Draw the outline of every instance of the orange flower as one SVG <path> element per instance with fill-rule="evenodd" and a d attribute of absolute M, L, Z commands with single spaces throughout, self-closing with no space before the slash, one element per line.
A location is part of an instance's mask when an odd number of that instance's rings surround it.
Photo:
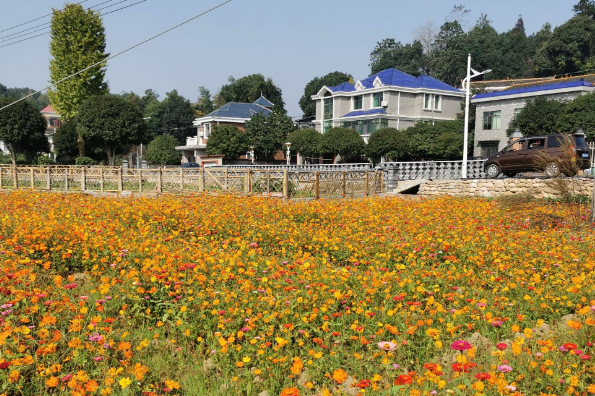
<path fill-rule="evenodd" d="M 89 380 L 85 385 L 85 390 L 86 390 L 91 393 L 95 392 L 98 388 L 99 387 L 98 383 L 94 380 Z"/>
<path fill-rule="evenodd" d="M 46 386 L 51 388 L 56 387 L 59 383 L 59 379 L 57 378 L 58 377 L 52 376 L 46 380 Z"/>
<path fill-rule="evenodd" d="M 301 395 L 299 389 L 295 387 L 291 387 L 293 388 L 287 388 L 283 389 L 280 395 L 281 396 L 299 396 Z"/>
<path fill-rule="evenodd" d="M 412 377 L 408 375 L 401 375 L 395 379 L 394 384 L 397 385 L 407 385 L 412 383 L 413 381 Z"/>
<path fill-rule="evenodd" d="M 8 376 L 8 379 L 10 383 L 17 383 L 20 377 L 20 372 L 16 370 L 13 370 L 13 372 L 12 370 Z"/>
<path fill-rule="evenodd" d="M 295 359 L 294 357 L 293 363 L 291 369 L 291 373 L 296 375 L 300 373 L 303 368 L 303 364 L 302 360 L 298 357 L 296 357 Z"/>
<path fill-rule="evenodd" d="M 345 371 L 341 369 L 338 369 L 333 372 L 332 378 L 339 384 L 343 383 L 348 377 L 347 373 Z"/>

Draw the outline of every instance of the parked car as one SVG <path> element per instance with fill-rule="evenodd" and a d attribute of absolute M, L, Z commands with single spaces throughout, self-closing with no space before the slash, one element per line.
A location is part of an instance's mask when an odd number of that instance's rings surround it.
<path fill-rule="evenodd" d="M 488 177 L 493 178 L 498 177 L 502 172 L 505 176 L 512 177 L 520 172 L 525 172 L 538 171 L 535 160 L 540 152 L 544 152 L 554 158 L 558 158 L 563 155 L 562 144 L 564 140 L 564 136 L 559 134 L 549 135 L 524 137 L 513 142 L 502 150 L 494 154 L 487 159 L 484 164 L 484 170 Z M 573 146 L 573 150 L 576 154 L 578 165 L 580 169 L 588 169 L 590 165 L 589 150 L 583 134 L 577 134 L 570 136 Z M 546 167 L 545 172 L 548 177 L 554 177 L 560 174 L 560 169 L 558 161 L 553 161 Z"/>
<path fill-rule="evenodd" d="M 189 163 L 183 163 L 181 164 L 181 168 L 200 168 L 200 164 L 192 162 L 187 162 Z"/>

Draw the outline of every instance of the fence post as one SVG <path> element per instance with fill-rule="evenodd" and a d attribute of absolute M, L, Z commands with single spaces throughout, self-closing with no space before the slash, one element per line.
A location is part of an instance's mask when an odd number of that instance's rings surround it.
<path fill-rule="evenodd" d="M 379 193 L 383 193 L 384 191 L 384 172 L 382 171 L 381 170 L 379 174 L 377 170 L 377 177 L 381 178 L 380 179 L 380 189 Z"/>
<path fill-rule="evenodd" d="M 47 191 L 51 191 L 51 168 L 48 167 L 46 170 L 46 187 Z"/>
<path fill-rule="evenodd" d="M 65 192 L 68 192 L 69 187 L 68 184 L 68 168 L 65 168 L 65 188 L 64 186 Z"/>
<path fill-rule="evenodd" d="M 267 191 L 267 195 L 270 195 L 270 170 L 267 169 L 266 174 L 266 181 Z"/>
<path fill-rule="evenodd" d="M 103 194 L 104 190 L 104 173 L 103 166 L 100 166 L 100 190 Z"/>
<path fill-rule="evenodd" d="M 123 191 L 123 172 L 121 167 L 119 168 L 118 169 L 118 190 L 121 194 Z M 102 183 L 102 192 L 103 190 L 103 181 Z M 103 171 L 102 174 L 103 175 Z M 103 180 L 103 176 L 102 177 Z"/>
<path fill-rule="evenodd" d="M 204 167 L 201 167 L 199 170 L 199 192 L 204 192 L 205 190 L 205 172 Z"/>
<path fill-rule="evenodd" d="M 84 192 L 86 191 L 86 169 L 87 169 L 84 165 L 81 169 L 81 191 Z"/>
<path fill-rule="evenodd" d="M 138 171 L 139 171 L 138 184 L 139 194 L 142 193 L 143 190 L 142 185 L 142 168 L 139 168 Z"/>
<path fill-rule="evenodd" d="M 225 168 L 224 177 L 225 175 L 224 180 L 225 192 L 228 192 L 229 188 L 228 183 L 228 169 L 227 167 Z"/>
<path fill-rule="evenodd" d="M 342 172 L 342 178 L 341 182 L 342 186 L 342 196 L 345 197 L 346 195 L 346 172 L 344 169 Z"/>
<path fill-rule="evenodd" d="M 30 186 L 33 191 L 34 189 L 34 169 L 32 166 L 30 169 Z"/>
<path fill-rule="evenodd" d="M 0 190 L 4 189 L 3 188 L 3 180 L 2 178 L 3 174 L 3 170 L 4 168 L 0 166 Z"/>
<path fill-rule="evenodd" d="M 16 165 L 12 167 L 13 175 L 13 186 L 15 190 L 18 189 L 18 181 Z"/>
<path fill-rule="evenodd" d="M 157 191 L 158 193 L 162 193 L 162 167 L 158 168 L 158 174 L 157 187 Z"/>
<path fill-rule="evenodd" d="M 283 195 L 285 199 L 289 199 L 289 184 L 288 169 L 286 168 L 284 169 L 283 184 Z"/>
<path fill-rule="evenodd" d="M 314 190 L 315 188 L 315 199 L 319 199 L 320 197 L 320 193 L 319 186 L 320 176 L 319 171 L 315 171 Z"/>
<path fill-rule="evenodd" d="M 251 168 L 248 168 L 245 177 L 245 192 L 246 194 L 250 194 L 251 192 Z"/>
<path fill-rule="evenodd" d="M 365 172 L 365 196 L 368 196 L 369 194 L 369 172 L 367 169 Z"/>
<path fill-rule="evenodd" d="M 180 187 L 183 192 L 184 190 L 184 173 L 183 168 L 180 168 Z"/>

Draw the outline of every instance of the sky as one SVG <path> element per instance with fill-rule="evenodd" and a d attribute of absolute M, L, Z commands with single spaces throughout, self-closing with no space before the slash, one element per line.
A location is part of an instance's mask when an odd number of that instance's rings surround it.
<path fill-rule="evenodd" d="M 205 86 L 214 95 L 230 76 L 237 78 L 255 73 L 270 77 L 282 91 L 288 115 L 298 117 L 303 115 L 298 103 L 306 84 L 313 78 L 336 70 L 349 73 L 357 80 L 369 76 L 369 55 L 377 42 L 385 38 L 393 38 L 404 43 L 411 42 L 415 35 L 415 29 L 430 19 L 440 26 L 455 4 L 463 4 L 470 10 L 469 21 L 472 26 L 482 12 L 486 14 L 498 32 L 511 30 L 521 13 L 528 34 L 538 31 L 546 21 L 555 27 L 572 17 L 572 7 L 578 0 L 485 0 L 463 1 L 427 0 L 423 1 L 379 0 L 372 1 L 338 0 L 232 0 L 232 2 L 190 23 L 109 62 L 107 74 L 111 92 L 116 93 L 133 91 L 141 96 L 146 89 L 152 88 L 162 96 L 174 89 L 192 101 L 198 98 L 198 87 Z M 224 0 L 148 0 L 135 6 L 104 17 L 107 40 L 107 51 L 114 54 L 219 4 Z M 6 86 L 39 89 L 49 85 L 49 34 L 0 49 L 0 82 Z M 62 8 L 65 0 L 0 0 L 0 31 L 50 13 L 52 8 Z M 0 41 L 5 36 L 50 20 L 46 18 L 0 34 Z M 92 6 L 106 0 L 89 0 L 83 5 Z M 139 1 L 130 0 L 103 12 Z"/>

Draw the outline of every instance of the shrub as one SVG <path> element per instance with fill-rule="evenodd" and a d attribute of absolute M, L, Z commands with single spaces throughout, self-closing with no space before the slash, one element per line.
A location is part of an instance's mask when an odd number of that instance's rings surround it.
<path fill-rule="evenodd" d="M 215 126 L 207 143 L 207 153 L 211 155 L 223 155 L 228 159 L 236 159 L 242 155 L 245 155 L 249 148 L 249 146 L 246 134 L 235 127 L 230 125 L 222 125 L 220 126 Z"/>
<path fill-rule="evenodd" d="M 320 147 L 321 154 L 331 154 L 341 157 L 334 160 L 338 161 L 339 160 L 344 161 L 350 159 L 356 158 L 363 154 L 365 149 L 365 143 L 359 134 L 354 130 L 347 128 L 332 128 L 322 136 Z"/>
<path fill-rule="evenodd" d="M 395 161 L 399 158 L 406 156 L 409 151 L 409 144 L 406 133 L 393 128 L 383 128 L 372 133 L 366 146 L 365 154 L 371 158 L 377 159 L 383 157 L 388 161 Z"/>
<path fill-rule="evenodd" d="M 148 146 L 146 156 L 147 161 L 161 165 L 172 165 L 180 163 L 181 153 L 174 148 L 178 145 L 178 141 L 175 137 L 166 134 L 166 135 L 157 136 Z"/>
<path fill-rule="evenodd" d="M 55 163 L 55 161 L 51 158 L 47 156 L 42 155 L 42 156 L 37 157 L 36 161 L 37 165 L 54 165 Z"/>
<path fill-rule="evenodd" d="M 87 157 L 77 157 L 75 161 L 75 165 L 84 166 L 92 166 L 97 165 L 97 162 L 91 158 Z"/>
<path fill-rule="evenodd" d="M 302 130 L 297 130 L 289 134 L 286 141 L 291 143 L 291 150 L 297 152 L 302 156 L 307 157 L 312 157 L 320 155 L 320 143 L 323 135 L 313 129 L 300 129 Z"/>

